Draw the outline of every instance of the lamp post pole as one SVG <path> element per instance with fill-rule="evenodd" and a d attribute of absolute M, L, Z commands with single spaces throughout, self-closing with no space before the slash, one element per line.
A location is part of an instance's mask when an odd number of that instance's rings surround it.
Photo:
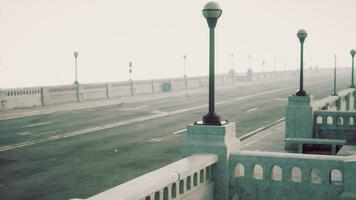
<path fill-rule="evenodd" d="M 185 89 L 189 88 L 188 87 L 187 77 L 186 68 L 186 62 L 187 56 L 185 55 L 183 56 L 184 62 L 184 75 Z"/>
<path fill-rule="evenodd" d="M 300 48 L 300 86 L 296 93 L 296 96 L 307 96 L 306 92 L 304 91 L 303 84 L 303 46 L 305 39 L 307 36 L 308 35 L 305 30 L 302 29 L 298 31 L 297 36 L 299 38 L 300 44 L 301 45 Z"/>
<path fill-rule="evenodd" d="M 350 53 L 352 57 L 352 70 L 351 79 L 351 83 L 350 88 L 355 88 L 354 81 L 354 57 L 356 53 L 356 50 L 352 49 L 350 52 Z"/>
<path fill-rule="evenodd" d="M 220 115 L 219 117 L 215 112 L 215 27 L 217 23 L 218 19 L 221 15 L 222 14 L 222 10 L 219 5 L 215 2 L 208 2 L 204 7 L 202 11 L 203 15 L 206 19 L 209 27 L 209 112 L 205 115 L 204 115 L 202 120 L 204 125 L 221 125 Z"/>
<path fill-rule="evenodd" d="M 336 89 L 336 55 L 334 55 L 334 88 L 332 96 L 337 96 Z"/>
<path fill-rule="evenodd" d="M 75 58 L 75 80 L 74 84 L 78 84 L 77 73 L 77 60 L 79 53 L 76 51 L 75 50 L 73 54 Z"/>

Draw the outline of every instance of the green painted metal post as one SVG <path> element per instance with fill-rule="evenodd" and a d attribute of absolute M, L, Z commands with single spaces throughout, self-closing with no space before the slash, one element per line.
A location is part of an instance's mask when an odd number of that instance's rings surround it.
<path fill-rule="evenodd" d="M 350 53 L 352 57 L 352 70 L 351 79 L 351 83 L 350 88 L 355 88 L 354 81 L 354 57 L 356 53 L 356 52 L 353 48 L 350 52 Z"/>
<path fill-rule="evenodd" d="M 334 55 L 334 90 L 332 96 L 337 96 L 336 89 L 336 55 Z"/>
<path fill-rule="evenodd" d="M 296 96 L 307 96 L 307 94 L 304 90 L 303 85 L 303 46 L 305 39 L 307 36 L 308 35 L 305 30 L 302 29 L 298 31 L 297 35 L 299 39 L 300 43 L 300 86 L 296 93 Z"/>
<path fill-rule="evenodd" d="M 207 21 L 209 28 L 209 112 L 205 115 L 204 115 L 202 120 L 204 125 L 221 125 L 221 121 L 220 116 L 218 116 L 215 112 L 215 27 L 217 23 L 218 19 L 221 15 L 223 11 L 219 8 L 218 4 L 211 2 L 213 4 L 207 4 L 202 11 L 203 14 Z"/>

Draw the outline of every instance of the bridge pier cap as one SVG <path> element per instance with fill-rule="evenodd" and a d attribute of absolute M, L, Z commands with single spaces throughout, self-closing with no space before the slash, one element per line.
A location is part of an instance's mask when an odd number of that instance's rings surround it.
<path fill-rule="evenodd" d="M 288 97 L 288 104 L 286 108 L 285 121 L 285 138 L 313 138 L 313 127 L 314 113 L 312 104 L 313 100 L 313 96 L 295 96 L 293 95 Z M 285 141 L 285 150 L 296 150 L 298 146 L 294 146 Z"/>

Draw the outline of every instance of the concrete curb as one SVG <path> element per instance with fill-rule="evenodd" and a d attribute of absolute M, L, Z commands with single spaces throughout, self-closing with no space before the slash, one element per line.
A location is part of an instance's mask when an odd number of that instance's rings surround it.
<path fill-rule="evenodd" d="M 278 120 L 267 125 L 252 131 L 243 135 L 237 138 L 241 141 L 246 139 L 262 131 L 267 129 L 280 123 L 285 121 L 285 117 L 279 119 Z"/>

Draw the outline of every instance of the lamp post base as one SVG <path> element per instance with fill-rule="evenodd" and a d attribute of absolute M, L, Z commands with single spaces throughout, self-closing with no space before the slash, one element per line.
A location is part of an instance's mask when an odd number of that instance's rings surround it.
<path fill-rule="evenodd" d="M 74 81 L 74 84 L 77 85 L 80 83 L 78 81 Z"/>
<path fill-rule="evenodd" d="M 203 121 L 203 125 L 221 125 L 221 120 L 220 116 L 219 116 L 214 112 L 210 113 L 212 112 L 207 113 L 207 114 L 203 116 L 202 121 Z"/>
<path fill-rule="evenodd" d="M 296 96 L 307 96 L 307 94 L 304 90 L 298 89 L 296 92 Z"/>

